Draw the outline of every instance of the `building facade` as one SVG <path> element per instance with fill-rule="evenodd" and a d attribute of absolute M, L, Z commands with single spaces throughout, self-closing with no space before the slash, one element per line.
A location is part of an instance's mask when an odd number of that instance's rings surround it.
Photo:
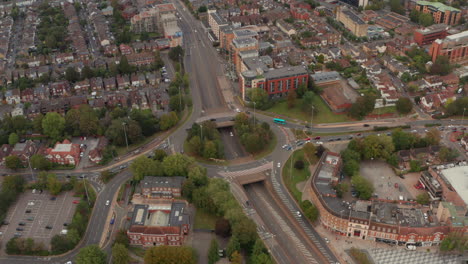
<path fill-rule="evenodd" d="M 442 24 L 436 24 L 429 27 L 423 29 L 419 29 L 414 32 L 414 39 L 416 43 L 420 46 L 427 45 L 432 43 L 437 39 L 443 39 L 448 35 L 447 31 L 448 27 L 446 25 Z"/>
<path fill-rule="evenodd" d="M 456 25 L 460 22 L 461 16 L 461 10 L 451 7 L 439 2 L 422 1 L 418 1 L 416 4 L 415 9 L 420 12 L 429 14 L 433 15 L 434 23 L 438 24 L 443 23 L 447 25 Z"/>
<path fill-rule="evenodd" d="M 460 33 L 448 36 L 443 39 L 438 39 L 433 42 L 430 48 L 429 53 L 434 63 L 439 56 L 447 56 L 450 63 L 467 64 L 468 62 L 468 30 Z"/>
<path fill-rule="evenodd" d="M 343 8 L 339 6 L 336 11 L 336 19 L 342 23 L 343 23 L 345 27 L 358 37 L 365 37 L 367 36 L 368 24 L 363 21 L 358 15 L 351 10 L 347 8 Z"/>
<path fill-rule="evenodd" d="M 71 143 L 69 140 L 66 139 L 62 142 L 57 142 L 53 148 L 47 148 L 45 157 L 52 162 L 64 165 L 78 165 L 80 158 L 80 145 Z"/>

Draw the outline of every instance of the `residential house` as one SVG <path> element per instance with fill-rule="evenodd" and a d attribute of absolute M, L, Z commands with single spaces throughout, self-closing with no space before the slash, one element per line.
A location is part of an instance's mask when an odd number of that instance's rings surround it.
<path fill-rule="evenodd" d="M 103 153 L 108 144 L 108 139 L 105 137 L 99 137 L 98 142 L 98 143 L 95 148 L 89 151 L 88 157 L 90 161 L 96 164 L 98 164 L 102 161 L 103 157 Z"/>
<path fill-rule="evenodd" d="M 104 78 L 103 81 L 105 90 L 109 91 L 117 89 L 116 88 L 116 82 L 115 77 L 107 77 L 109 78 Z"/>
<path fill-rule="evenodd" d="M 50 84 L 50 90 L 49 88 L 50 94 L 51 96 L 56 97 L 62 97 L 70 95 L 70 85 L 68 81 L 65 80 L 56 82 Z"/>
<path fill-rule="evenodd" d="M 29 140 L 25 141 L 27 142 L 21 143 L 16 143 L 12 150 L 11 150 L 10 154 L 19 157 L 23 164 L 27 164 L 31 156 L 35 154 L 37 150 L 37 146 L 36 145 L 33 141 Z"/>
<path fill-rule="evenodd" d="M 21 102 L 20 91 L 19 89 L 13 89 L 11 90 L 7 90 L 5 93 L 5 99 L 8 104 L 17 104 Z"/>
<path fill-rule="evenodd" d="M 75 83 L 74 88 L 76 94 L 87 94 L 91 86 L 90 85 L 90 81 L 88 79 L 84 79 L 86 80 L 80 81 Z"/>

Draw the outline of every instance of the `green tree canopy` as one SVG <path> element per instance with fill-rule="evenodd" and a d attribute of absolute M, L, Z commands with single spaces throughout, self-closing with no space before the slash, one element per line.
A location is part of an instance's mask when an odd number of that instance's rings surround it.
<path fill-rule="evenodd" d="M 31 156 L 30 161 L 31 167 L 35 169 L 42 170 L 48 170 L 51 168 L 52 164 L 51 162 L 42 155 L 38 154 L 35 154 Z"/>
<path fill-rule="evenodd" d="M 427 13 L 421 13 L 418 20 L 420 25 L 427 27 L 433 24 L 434 24 L 433 16 L 431 14 Z"/>
<path fill-rule="evenodd" d="M 11 133 L 9 136 L 8 140 L 8 144 L 12 145 L 13 146 L 17 143 L 19 142 L 19 136 L 15 133 Z"/>
<path fill-rule="evenodd" d="M 65 119 L 57 113 L 53 112 L 48 112 L 42 121 L 42 126 L 44 134 L 50 137 L 52 140 L 57 141 L 61 140 L 65 127 Z"/>
<path fill-rule="evenodd" d="M 106 258 L 106 253 L 101 250 L 98 245 L 93 244 L 85 247 L 81 249 L 80 250 L 75 260 L 77 264 L 105 264 L 107 263 Z"/>
<path fill-rule="evenodd" d="M 113 247 L 112 248 L 112 258 L 113 264 L 128 264 L 130 260 L 130 258 L 128 250 L 125 246 L 119 243 L 115 243 Z"/>
<path fill-rule="evenodd" d="M 413 104 L 411 100 L 409 98 L 405 97 L 401 97 L 397 100 L 396 105 L 396 110 L 401 114 L 407 114 L 411 112 L 413 108 Z"/>
<path fill-rule="evenodd" d="M 156 246 L 158 247 L 153 247 L 149 249 L 145 252 L 144 260 L 145 264 L 168 264 L 172 263 L 183 264 L 196 264 L 196 257 L 193 249 L 189 247 L 185 246 L 176 247 L 170 246 Z"/>
<path fill-rule="evenodd" d="M 23 167 L 21 159 L 18 156 L 14 155 L 10 155 L 5 158 L 5 165 L 7 168 L 15 170 L 20 168 Z"/>
<path fill-rule="evenodd" d="M 374 188 L 371 182 L 363 177 L 359 175 L 354 175 L 356 176 L 353 176 L 351 181 L 355 189 L 358 193 L 359 198 L 367 200 L 371 198 L 374 191 Z"/>

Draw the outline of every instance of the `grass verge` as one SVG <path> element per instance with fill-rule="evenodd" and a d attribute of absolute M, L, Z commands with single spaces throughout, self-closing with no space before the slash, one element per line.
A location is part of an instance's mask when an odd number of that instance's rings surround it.
<path fill-rule="evenodd" d="M 195 218 L 194 229 L 206 229 L 213 230 L 215 229 L 215 225 L 218 218 L 215 214 L 211 214 L 202 209 L 197 209 L 196 211 Z"/>
<path fill-rule="evenodd" d="M 298 202 L 302 202 L 302 192 L 299 191 L 296 186 L 298 182 L 306 181 L 310 176 L 309 163 L 304 157 L 304 153 L 302 149 L 299 149 L 294 152 L 287 161 L 284 165 L 282 173 L 283 180 L 285 184 L 289 191 Z M 290 163 L 295 162 L 298 160 L 303 160 L 305 164 L 304 168 L 302 170 L 298 170 L 294 168 L 294 164 Z M 291 170 L 291 165 L 293 166 Z"/>
<path fill-rule="evenodd" d="M 319 96 L 315 96 L 313 102 L 316 112 L 313 118 L 313 123 L 333 123 L 351 121 L 351 119 L 345 114 L 339 114 L 333 113 L 323 100 Z M 280 101 L 274 104 L 274 106 L 267 110 L 269 112 L 291 118 L 300 120 L 306 122 L 310 122 L 311 118 L 311 112 L 309 111 L 305 112 L 300 109 L 300 105 L 302 104 L 302 99 L 297 99 L 294 107 L 289 109 L 286 101 Z"/>

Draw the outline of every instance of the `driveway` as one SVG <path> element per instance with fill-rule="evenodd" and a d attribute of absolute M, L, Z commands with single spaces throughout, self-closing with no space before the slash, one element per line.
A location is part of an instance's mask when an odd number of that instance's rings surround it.
<path fill-rule="evenodd" d="M 79 144 L 83 144 L 87 146 L 84 152 L 84 154 L 76 168 L 81 169 L 95 165 L 95 164 L 90 161 L 88 157 L 89 152 L 94 149 L 97 145 L 99 140 L 97 138 L 91 137 L 86 137 L 86 139 L 79 137 L 77 137 L 72 139 L 72 143 Z"/>

